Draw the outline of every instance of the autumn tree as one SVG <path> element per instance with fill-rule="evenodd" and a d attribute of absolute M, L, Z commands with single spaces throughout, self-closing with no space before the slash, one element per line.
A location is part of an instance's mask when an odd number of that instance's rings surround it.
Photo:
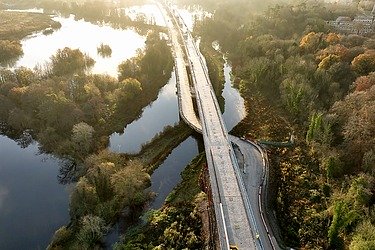
<path fill-rule="evenodd" d="M 52 73 L 59 76 L 69 75 L 82 72 L 91 68 L 95 63 L 94 59 L 93 59 L 86 54 L 82 53 L 79 49 L 71 49 L 67 47 L 63 49 L 59 49 L 51 58 Z"/>
<path fill-rule="evenodd" d="M 22 45 L 21 45 L 20 41 L 0 40 L 0 63 L 6 63 L 11 60 L 13 59 L 17 59 L 19 57 L 23 55 Z"/>
<path fill-rule="evenodd" d="M 81 177 L 78 182 L 74 190 L 71 195 L 70 200 L 70 217 L 74 220 L 84 217 L 83 216 L 95 213 L 95 210 L 99 200 L 95 187 L 89 184 L 87 177 Z"/>
<path fill-rule="evenodd" d="M 362 75 L 366 75 L 370 73 L 371 72 L 375 71 L 375 52 L 368 52 L 359 55 L 353 59 L 353 60 L 351 63 L 353 69 L 357 74 Z"/>
<path fill-rule="evenodd" d="M 126 167 L 120 170 L 114 174 L 111 178 L 111 182 L 114 188 L 115 192 L 122 204 L 126 205 L 126 204 L 135 206 L 143 203 L 146 197 L 145 198 L 144 188 L 148 186 L 150 182 L 150 176 L 143 171 L 143 167 L 141 163 L 137 161 L 130 161 Z"/>
<path fill-rule="evenodd" d="M 323 33 L 319 33 L 311 32 L 309 33 L 303 37 L 302 38 L 299 45 L 302 50 L 309 52 L 314 52 L 320 47 L 322 42 L 324 41 L 323 38 Z"/>
<path fill-rule="evenodd" d="M 72 129 L 72 135 L 71 139 L 74 144 L 75 151 L 80 153 L 81 157 L 86 155 L 92 150 L 93 146 L 94 131 L 93 127 L 84 122 L 80 122 L 80 123 L 75 124 Z"/>
<path fill-rule="evenodd" d="M 354 84 L 355 86 L 355 91 L 365 91 L 369 89 L 373 86 L 375 85 L 375 72 L 373 72 L 366 76 L 361 76 L 357 78 Z"/>

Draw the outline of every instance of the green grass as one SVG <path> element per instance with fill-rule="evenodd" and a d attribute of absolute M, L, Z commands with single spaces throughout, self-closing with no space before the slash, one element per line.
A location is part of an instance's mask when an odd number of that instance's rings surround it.
<path fill-rule="evenodd" d="M 181 174 L 182 180 L 167 197 L 166 200 L 167 206 L 168 204 L 177 205 L 183 202 L 189 202 L 193 201 L 196 195 L 202 191 L 199 185 L 199 181 L 201 174 L 203 165 L 205 162 L 205 154 L 201 153 L 196 157 L 190 163 Z"/>
<path fill-rule="evenodd" d="M 140 152 L 132 157 L 136 158 L 142 162 L 146 165 L 149 165 L 147 171 L 151 174 L 158 166 L 168 156 L 172 150 L 176 147 L 189 136 L 194 132 L 192 131 L 185 123 L 181 122 L 174 126 L 169 126 L 165 128 L 162 132 L 158 134 L 148 143 L 143 146 Z"/>

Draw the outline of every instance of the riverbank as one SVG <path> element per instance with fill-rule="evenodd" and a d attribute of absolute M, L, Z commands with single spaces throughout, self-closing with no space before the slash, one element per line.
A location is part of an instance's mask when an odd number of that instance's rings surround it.
<path fill-rule="evenodd" d="M 162 132 L 158 134 L 148 143 L 143 146 L 140 152 L 134 155 L 131 155 L 131 157 L 137 159 L 147 165 L 147 171 L 150 175 L 158 166 L 169 154 L 172 150 L 193 133 L 193 130 L 184 123 L 180 121 L 177 125 L 173 126 L 169 126 L 165 128 Z"/>
<path fill-rule="evenodd" d="M 176 248 L 203 249 L 205 245 L 205 239 L 202 230 L 203 226 L 202 221 L 207 220 L 206 209 L 208 205 L 207 197 L 200 187 L 199 183 L 202 177 L 203 166 L 205 162 L 205 154 L 200 154 L 187 166 L 181 175 L 182 181 L 167 198 L 164 206 L 159 210 L 148 212 L 146 220 L 146 224 L 129 232 L 124 237 L 122 242 L 116 244 L 115 249 L 129 249 L 140 248 L 144 249 L 152 247 Z"/>
<path fill-rule="evenodd" d="M 52 20 L 50 16 L 45 14 L 36 13 L 14 12 L 9 12 L 0 10 L 0 36 L 1 40 L 20 40 L 25 37 L 34 33 L 35 32 L 44 30 L 48 28 L 59 28 L 60 24 L 57 22 Z"/>
<path fill-rule="evenodd" d="M 225 80 L 223 67 L 224 63 L 223 54 L 220 52 L 215 50 L 212 46 L 212 44 L 202 39 L 200 46 L 200 50 L 206 61 L 210 79 L 218 101 L 221 111 L 224 112 L 225 101 L 222 94 L 224 87 Z"/>
<path fill-rule="evenodd" d="M 92 247 L 99 246 L 102 238 L 104 237 L 108 228 L 106 225 L 114 223 L 125 208 L 129 209 L 129 214 L 139 214 L 145 203 L 153 197 L 153 194 L 145 191 L 150 185 L 150 173 L 158 167 L 171 151 L 191 134 L 191 130 L 184 124 L 181 123 L 173 127 L 170 127 L 154 138 L 150 144 L 145 145 L 140 153 L 136 155 L 119 154 L 103 151 L 89 159 L 90 162 L 96 162 L 96 166 L 90 168 L 89 173 L 85 175 L 85 179 L 80 179 L 72 196 L 70 209 L 72 214 L 85 214 L 89 211 L 99 216 L 91 216 L 91 218 L 105 218 L 100 224 L 88 224 L 86 230 L 84 221 L 76 220 L 72 220 L 70 224 L 57 230 L 49 246 L 49 249 L 59 249 L 59 247 L 71 248 L 82 244 L 88 247 Z M 99 203 L 85 199 L 82 204 L 81 195 L 93 195 L 85 191 L 84 185 L 93 185 L 97 192 L 108 192 L 101 194 L 107 196 L 105 203 L 99 200 Z M 116 183 L 113 178 L 120 175 L 125 170 L 124 176 L 120 178 L 122 183 L 118 183 L 123 189 L 123 194 L 116 192 Z M 96 231 L 92 233 L 96 235 L 93 239 L 82 238 L 90 228 L 95 225 L 97 226 Z M 121 198 L 125 194 L 130 197 L 131 203 L 122 205 Z M 134 189 L 135 182 L 138 182 L 138 188 Z M 90 184 L 95 180 L 101 183 Z M 80 208 L 81 205 L 85 205 L 85 208 Z M 92 171 L 98 173 L 93 175 Z M 133 171 L 128 168 L 135 168 Z M 142 165 L 144 169 L 140 169 Z"/>

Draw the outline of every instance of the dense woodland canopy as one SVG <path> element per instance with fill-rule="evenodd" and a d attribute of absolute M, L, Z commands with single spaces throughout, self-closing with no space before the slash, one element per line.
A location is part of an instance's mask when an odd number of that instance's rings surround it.
<path fill-rule="evenodd" d="M 351 249 L 373 249 L 375 240 L 372 233 L 374 229 L 374 185 L 373 170 L 375 166 L 374 111 L 375 37 L 338 34 L 324 22 L 340 16 L 355 16 L 356 9 L 346 6 L 307 1 L 293 4 L 279 4 L 270 7 L 261 14 L 237 14 L 229 4 L 218 7 L 213 17 L 197 23 L 194 31 L 203 37 L 206 42 L 219 41 L 222 51 L 227 52 L 233 67 L 233 73 L 237 83 L 250 109 L 258 107 L 254 103 L 261 99 L 267 111 L 260 111 L 258 117 L 248 117 L 234 131 L 239 134 L 249 133 L 253 138 L 275 140 L 282 140 L 293 130 L 297 139 L 294 149 L 270 149 L 271 165 L 275 174 L 277 190 L 274 199 L 281 235 L 286 245 L 311 249 L 325 248 L 340 249 L 347 245 Z M 264 118 L 263 112 L 276 117 L 282 117 L 280 124 L 271 126 L 264 124 L 256 131 L 250 126 L 256 124 L 253 120 Z M 239 1 L 237 8 L 245 8 L 246 4 Z M 280 136 L 280 130 L 285 132 Z"/>

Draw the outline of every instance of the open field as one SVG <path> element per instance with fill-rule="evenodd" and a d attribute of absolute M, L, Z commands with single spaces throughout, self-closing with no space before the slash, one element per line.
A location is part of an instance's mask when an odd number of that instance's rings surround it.
<path fill-rule="evenodd" d="M 59 23 L 52 20 L 50 16 L 44 14 L 32 13 L 26 13 L 12 12 L 0 11 L 0 40 L 18 40 L 23 38 L 28 35 L 32 34 L 34 32 L 43 30 L 50 27 L 59 27 Z"/>

